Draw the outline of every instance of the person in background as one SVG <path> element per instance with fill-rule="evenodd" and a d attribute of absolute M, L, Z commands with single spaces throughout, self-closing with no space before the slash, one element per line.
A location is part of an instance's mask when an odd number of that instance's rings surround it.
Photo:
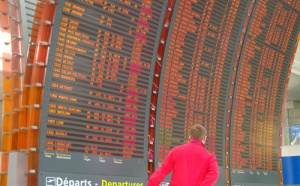
<path fill-rule="evenodd" d="M 294 139 L 291 143 L 291 145 L 295 145 L 300 144 L 300 132 L 297 134 L 296 134 Z"/>
<path fill-rule="evenodd" d="M 148 186 L 158 186 L 168 174 L 172 171 L 172 177 L 170 182 L 170 186 L 212 186 L 218 181 L 219 171 L 217 162 L 216 157 L 205 149 L 205 145 L 207 134 L 207 130 L 203 126 L 198 124 L 199 125 L 194 125 L 191 129 L 189 139 L 191 140 L 187 143 L 173 148 L 169 153 L 164 160 L 162 164 L 150 177 L 148 181 Z"/>

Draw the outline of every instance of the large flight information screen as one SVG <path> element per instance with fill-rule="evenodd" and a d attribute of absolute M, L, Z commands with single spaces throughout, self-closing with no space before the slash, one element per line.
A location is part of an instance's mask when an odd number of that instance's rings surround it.
<path fill-rule="evenodd" d="M 255 6 L 248 31 L 244 48 L 241 57 L 237 85 L 236 85 L 232 125 L 231 148 L 232 183 L 236 184 L 249 183 L 246 185 L 263 185 L 263 183 L 278 185 L 278 155 L 279 150 L 278 141 L 282 99 L 284 91 L 284 87 L 286 76 L 297 35 L 297 27 L 300 23 L 298 12 L 292 6 L 280 1 L 268 0 L 270 1 L 258 1 Z"/>
<path fill-rule="evenodd" d="M 166 5 L 165 1 L 131 0 L 110 1 L 106 0 L 66 0 L 58 2 L 56 12 L 48 62 L 44 93 L 42 119 L 40 138 L 40 156 L 39 165 L 40 175 L 39 182 L 43 183 L 53 176 L 59 182 L 61 178 L 75 181 L 86 180 L 93 185 L 133 183 L 145 183 L 147 179 L 147 148 L 149 105 L 152 76 L 162 21 Z"/>
<path fill-rule="evenodd" d="M 218 160 L 220 168 L 224 171 L 225 164 L 224 160 L 225 144 L 225 133 L 228 95 L 228 90 L 230 83 L 231 71 L 235 55 L 235 49 L 239 42 L 239 38 L 237 37 L 242 29 L 242 18 L 246 13 L 247 1 L 234 1 L 230 2 L 224 1 L 200 1 L 177 1 L 173 13 L 165 54 L 163 58 L 162 76 L 160 84 L 158 102 L 157 121 L 155 150 L 157 159 L 156 164 L 156 168 L 161 164 L 165 157 L 173 147 L 187 142 L 188 134 L 190 127 L 195 124 L 202 124 L 208 129 L 208 135 L 206 146 L 207 150 L 215 154 Z M 225 177 L 220 178 L 225 180 Z"/>

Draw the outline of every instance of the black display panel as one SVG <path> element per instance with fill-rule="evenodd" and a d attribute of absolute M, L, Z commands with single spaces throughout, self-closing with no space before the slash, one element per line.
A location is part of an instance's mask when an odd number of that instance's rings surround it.
<path fill-rule="evenodd" d="M 280 119 L 285 82 L 293 50 L 294 45 L 296 41 L 300 22 L 298 10 L 291 6 L 292 2 L 288 4 L 283 1 L 278 1 L 271 0 L 267 1 L 257 1 L 254 8 L 247 31 L 244 45 L 240 59 L 234 98 L 232 120 L 231 145 L 231 180 L 233 185 L 239 185 L 242 183 L 246 185 L 279 185 L 278 158 L 280 148 L 278 143 Z"/>
<path fill-rule="evenodd" d="M 163 59 L 162 74 L 159 91 L 157 114 L 155 151 L 156 153 L 156 168 L 160 165 L 165 157 L 171 149 L 175 146 L 186 143 L 189 129 L 193 124 L 203 124 L 208 130 L 208 136 L 206 147 L 208 150 L 216 155 L 222 173 L 219 180 L 225 181 L 225 161 L 224 157 L 225 149 L 225 136 L 226 118 L 231 72 L 236 51 L 239 40 L 238 36 L 242 30 L 243 18 L 245 17 L 248 4 L 248 1 L 206 1 L 200 0 L 198 1 L 177 1 L 175 5 L 174 12 L 172 17 L 168 39 L 166 45 L 166 50 Z"/>
<path fill-rule="evenodd" d="M 58 1 L 54 24 L 45 82 L 40 139 L 40 147 L 39 170 L 40 176 L 39 183 L 44 184 L 48 176 L 53 178 L 57 172 L 73 180 L 81 180 L 87 175 L 95 175 L 91 179 L 92 185 L 101 185 L 98 177 L 115 176 L 123 183 L 128 178 L 136 177 L 139 183 L 145 183 L 147 179 L 147 149 L 148 125 L 151 83 L 152 83 L 155 59 L 166 2 L 143 0 L 139 1 L 129 0 L 112 1 L 98 0 L 69 0 L 65 1 Z M 110 177 L 111 184 L 115 180 Z"/>

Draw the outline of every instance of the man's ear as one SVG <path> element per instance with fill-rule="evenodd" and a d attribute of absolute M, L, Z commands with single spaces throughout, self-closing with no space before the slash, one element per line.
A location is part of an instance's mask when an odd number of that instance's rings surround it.
<path fill-rule="evenodd" d="M 204 145 L 205 144 L 207 137 L 206 135 L 205 137 L 202 141 Z"/>

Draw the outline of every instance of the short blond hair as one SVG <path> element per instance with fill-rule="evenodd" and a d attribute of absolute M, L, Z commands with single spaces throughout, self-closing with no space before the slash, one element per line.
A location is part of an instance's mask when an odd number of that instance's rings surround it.
<path fill-rule="evenodd" d="M 191 138 L 195 138 L 200 140 L 204 140 L 207 135 L 207 131 L 205 127 L 199 124 L 192 126 L 190 134 L 191 136 Z"/>

